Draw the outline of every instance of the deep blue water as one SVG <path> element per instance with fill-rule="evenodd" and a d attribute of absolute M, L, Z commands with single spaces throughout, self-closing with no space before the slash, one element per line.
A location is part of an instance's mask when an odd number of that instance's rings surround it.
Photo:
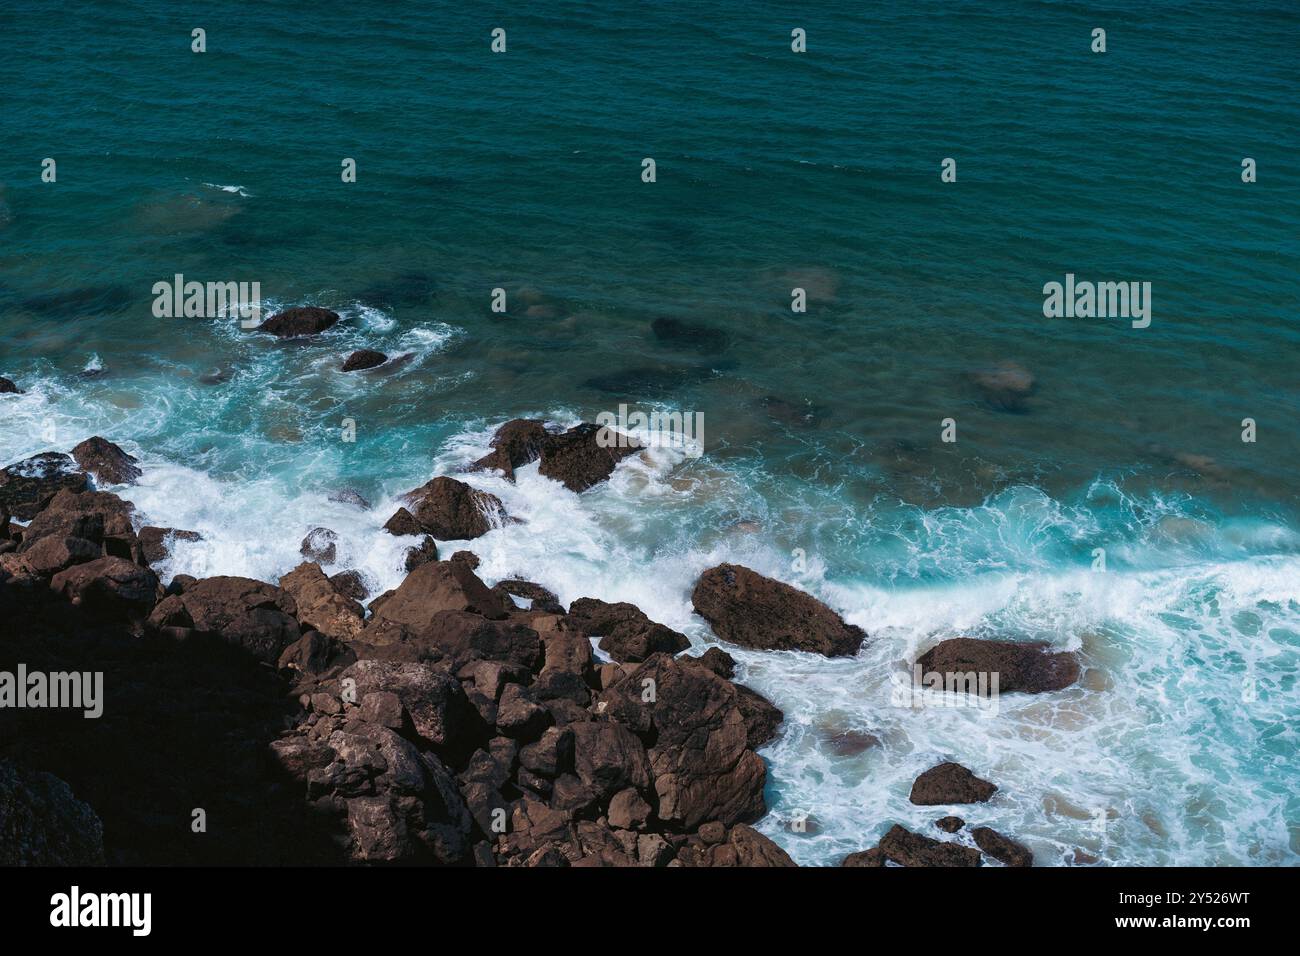
<path fill-rule="evenodd" d="M 379 531 L 391 496 L 481 454 L 494 425 L 523 413 L 571 423 L 626 404 L 703 413 L 704 456 L 662 453 L 625 466 L 609 485 L 576 497 L 527 472 L 516 486 L 477 476 L 527 522 L 474 541 L 488 578 L 522 573 L 561 594 L 630 600 L 702 643 L 714 638 L 689 609 L 689 587 L 704 566 L 735 559 L 813 591 L 873 635 L 855 662 L 741 652 L 744 678 L 787 710 L 785 734 L 767 750 L 774 812 L 762 825 L 803 863 L 826 863 L 869 845 L 891 824 L 930 825 L 905 799 L 915 773 L 948 756 L 999 782 L 1004 792 L 970 817 L 1018 836 L 1049 864 L 1078 848 L 1113 863 L 1295 864 L 1300 846 L 1300 801 L 1295 795 L 1300 546 L 1296 373 L 1300 204 L 1299 9 L 1292 3 L 920 3 L 901 4 L 529 4 L 524 12 L 503 4 L 83 3 L 54 10 L 0 2 L 0 371 L 29 391 L 0 399 L 0 464 L 101 433 L 137 452 L 148 467 L 143 485 L 125 492 L 157 523 L 199 529 L 207 540 L 180 550 L 171 570 L 276 577 L 297 563 L 301 535 L 323 523 L 345 535 L 339 560 L 392 587 L 401 550 Z M 890 706 L 888 676 L 916 651 L 954 633 L 1045 640 L 1080 651 L 1089 669 L 1083 686 L 1044 699 L 1004 699 L 998 717 Z M 339 310 L 342 324 L 311 343 L 281 344 L 228 320 L 155 319 L 151 286 L 177 273 L 202 281 L 258 281 L 271 307 L 312 302 Z M 1065 277 L 1152 283 L 1152 321 L 1043 318 L 1043 284 Z M 1012 410 L 989 402 L 972 377 L 1008 361 L 1033 376 L 1035 390 Z M 412 358 L 391 373 L 342 375 L 340 357 L 363 345 Z M 846 757 L 828 742 L 845 728 L 877 735 L 882 746 Z M 363 516 L 325 499 L 341 486 L 359 488 L 377 507 Z M 705 327 L 693 337 L 657 337 L 656 318 Z M 513 305 L 504 317 L 488 307 L 498 286 Z M 808 53 L 790 52 L 792 28 L 807 30 Z M 1090 52 L 1092 28 L 1107 29 L 1107 53 Z M 507 53 L 489 51 L 492 28 L 507 30 Z M 790 311 L 793 287 L 809 292 L 807 313 Z M 44 157 L 57 160 L 57 183 L 39 181 Z M 190 52 L 193 28 L 207 30 L 207 53 Z M 1258 182 L 1241 181 L 1242 158 L 1257 161 Z M 357 160 L 357 182 L 340 181 L 343 158 Z M 943 158 L 957 160 L 957 182 L 940 181 Z M 942 419 L 955 419 L 958 441 L 940 442 Z M 641 182 L 643 158 L 656 159 L 657 182 Z M 787 824 L 805 813 L 818 823 L 805 835 Z M 340 441 L 343 418 L 357 422 L 356 443 Z M 1242 419 L 1256 421 L 1257 441 L 1242 442 Z"/>

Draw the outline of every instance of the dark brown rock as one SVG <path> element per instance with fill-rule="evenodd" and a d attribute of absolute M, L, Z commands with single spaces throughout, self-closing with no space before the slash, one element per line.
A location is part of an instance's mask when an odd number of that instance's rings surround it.
<path fill-rule="evenodd" d="M 598 646 L 618 662 L 640 663 L 655 653 L 675 654 L 690 647 L 690 642 L 686 636 L 663 625 L 652 621 L 637 607 L 627 602 L 612 604 L 592 598 L 582 598 L 572 603 L 569 613 L 569 621 L 591 636 L 602 636 Z"/>
<path fill-rule="evenodd" d="M 659 818 L 673 826 L 688 830 L 714 819 L 727 825 L 756 820 L 765 812 L 763 793 L 765 769 L 762 761 L 749 746 L 749 730 L 735 686 L 699 665 L 683 664 L 666 655 L 656 654 L 601 695 L 596 705 L 603 713 L 638 733 L 648 744 Z"/>
<path fill-rule="evenodd" d="M 172 544 L 176 541 L 200 541 L 203 537 L 198 533 L 192 531 L 151 526 L 144 526 L 139 531 L 138 536 L 144 560 L 151 565 L 164 560 L 170 553 Z"/>
<path fill-rule="evenodd" d="M 978 850 L 954 843 L 935 840 L 912 832 L 899 825 L 894 825 L 881 840 L 877 849 L 879 854 L 888 860 L 902 866 L 915 867 L 969 867 L 980 866 L 982 861 Z"/>
<path fill-rule="evenodd" d="M 155 607 L 147 622 L 149 628 L 156 631 L 173 628 L 172 635 L 188 632 L 198 636 L 213 636 L 242 647 L 261 660 L 275 663 L 285 648 L 300 638 L 301 632 L 295 617 L 297 610 L 293 597 L 281 589 L 266 583 L 242 577 L 220 576 L 196 581 L 181 594 L 167 597 Z"/>
<path fill-rule="evenodd" d="M 358 602 L 364 601 L 369 595 L 369 588 L 364 577 L 359 571 L 350 569 L 329 576 L 329 580 L 338 593 Z"/>
<path fill-rule="evenodd" d="M 724 840 L 714 843 L 701 838 L 697 842 L 689 842 L 677 855 L 677 864 L 688 867 L 792 867 L 797 866 L 786 852 L 770 839 L 743 823 L 730 828 Z"/>
<path fill-rule="evenodd" d="M 1021 692 L 1043 693 L 1062 689 L 1076 682 L 1081 674 L 1077 656 L 1070 652 L 1049 652 L 1049 645 L 1043 642 L 1027 643 L 956 638 L 943 641 L 916 660 L 924 672 L 945 674 L 968 673 L 998 675 L 998 693 Z"/>
<path fill-rule="evenodd" d="M 856 654 L 865 636 L 860 628 L 846 623 L 839 615 L 807 593 L 738 565 L 724 564 L 705 571 L 694 589 L 692 600 L 695 610 L 706 619 L 720 638 L 745 647 L 770 650 L 802 650 L 832 656 L 851 656 Z"/>
<path fill-rule="evenodd" d="M 103 547 L 104 554 L 131 560 L 141 559 L 139 543 L 132 526 L 133 506 L 110 492 L 86 492 L 76 493 L 69 489 L 64 489 L 55 494 L 24 530 L 20 552 L 30 550 L 41 539 L 47 536 L 81 538 Z"/>
<path fill-rule="evenodd" d="M 471 728 L 476 726 L 475 716 L 459 681 L 434 665 L 423 663 L 359 660 L 341 673 L 341 680 L 353 679 L 356 683 L 357 700 L 377 692 L 387 692 L 395 694 L 411 719 L 415 732 L 430 744 L 445 749 L 464 742 Z"/>
<path fill-rule="evenodd" d="M 363 349 L 352 352 L 345 360 L 341 368 L 343 372 L 371 369 L 380 365 L 387 361 L 387 357 L 384 353 L 368 349 Z"/>
<path fill-rule="evenodd" d="M 914 782 L 909 799 L 914 804 L 928 806 L 950 804 L 965 804 L 988 801 L 999 789 L 993 784 L 977 777 L 968 769 L 954 762 L 944 762 L 922 773 Z"/>
<path fill-rule="evenodd" d="M 1033 865 L 1033 854 L 1028 848 L 988 827 L 977 827 L 972 830 L 972 835 L 976 843 L 985 853 L 1011 867 L 1029 867 Z"/>
<path fill-rule="evenodd" d="M 16 386 L 14 382 L 7 378 L 0 376 L 0 394 L 23 394 L 23 391 Z"/>
<path fill-rule="evenodd" d="M 472 464 L 469 470 L 500 470 L 508 480 L 514 480 L 514 470 L 538 459 L 545 441 L 549 433 L 541 420 L 515 419 L 505 423 L 496 432 L 490 442 L 492 451 Z"/>
<path fill-rule="evenodd" d="M 468 611 L 490 619 L 503 620 L 508 616 L 508 609 L 497 594 L 493 593 L 464 562 L 446 561 L 426 563 L 413 569 L 395 591 L 381 602 L 371 602 L 373 616 L 370 631 L 378 631 L 382 626 L 403 625 L 413 632 L 418 632 L 427 627 L 437 614 L 444 611 Z"/>
<path fill-rule="evenodd" d="M 75 565 L 54 575 L 49 584 L 52 590 L 68 599 L 70 603 L 100 618 L 108 620 L 141 620 L 149 614 L 157 599 L 159 582 L 151 570 L 119 557 L 103 557 L 84 563 Z"/>
<path fill-rule="evenodd" d="M 0 470 L 0 508 L 4 508 L 12 517 L 28 522 L 49 503 L 61 489 L 75 493 L 84 491 L 89 487 L 87 475 L 79 470 L 71 456 L 59 453 L 47 452 L 21 461 Z"/>
<path fill-rule="evenodd" d="M 632 439 L 594 424 L 584 423 L 557 435 L 547 435 L 542 446 L 539 473 L 560 482 L 572 491 L 581 492 L 608 478 L 621 460 L 641 450 Z M 602 447 L 602 442 L 620 439 L 628 443 L 627 447 Z"/>
<path fill-rule="evenodd" d="M 950 833 L 954 833 L 963 828 L 965 823 L 962 818 L 955 816 L 945 816 L 936 821 L 936 826 L 943 831 Z"/>
<path fill-rule="evenodd" d="M 137 459 L 123 451 L 119 446 L 99 436 L 95 436 L 84 441 L 73 448 L 71 454 L 82 470 L 94 476 L 100 485 L 113 484 L 132 484 L 142 475 L 142 471 L 136 465 Z"/>
<path fill-rule="evenodd" d="M 296 616 L 302 628 L 316 631 L 339 640 L 349 640 L 359 635 L 364 627 L 364 608 L 356 601 L 341 593 L 315 562 L 304 562 L 280 579 L 279 587 L 292 596 L 296 606 Z"/>
<path fill-rule="evenodd" d="M 335 325 L 339 320 L 339 315 L 331 310 L 312 306 L 290 308 L 274 315 L 259 326 L 258 331 L 266 332 L 280 338 L 294 337 L 317 334 Z"/>
<path fill-rule="evenodd" d="M 403 496 L 410 504 L 410 512 L 421 530 L 440 540 L 458 540 L 475 538 L 487 533 L 502 519 L 504 510 L 500 499 L 490 493 L 479 491 L 464 483 L 450 477 L 440 476 Z"/>
<path fill-rule="evenodd" d="M 33 546 L 22 555 L 35 573 L 45 576 L 51 576 L 73 565 L 92 561 L 102 556 L 102 547 L 83 538 L 48 535 L 37 540 Z"/>

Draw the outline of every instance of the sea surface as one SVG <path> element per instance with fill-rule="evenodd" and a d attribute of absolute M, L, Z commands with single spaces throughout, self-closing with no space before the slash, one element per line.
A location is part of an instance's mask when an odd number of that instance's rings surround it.
<path fill-rule="evenodd" d="M 739 562 L 812 592 L 870 634 L 856 659 L 736 650 L 740 678 L 785 710 L 783 734 L 765 748 L 770 814 L 758 825 L 803 864 L 833 864 L 900 823 L 929 834 L 940 812 L 908 803 L 911 780 L 941 759 L 958 760 L 1001 788 L 993 800 L 958 812 L 1029 844 L 1041 866 L 1092 858 L 1110 864 L 1296 865 L 1300 858 L 1300 505 L 1297 368 L 1300 351 L 1300 8 L 1292 2 L 753 3 L 266 3 L 88 2 L 51 7 L 0 3 L 0 370 L 27 393 L 0 397 L 0 464 L 104 434 L 141 458 L 144 479 L 121 491 L 152 523 L 200 531 L 203 541 L 178 545 L 163 574 L 278 576 L 296 565 L 305 532 L 326 525 L 342 536 L 335 569 L 360 568 L 378 592 L 399 582 L 402 544 L 380 530 L 400 493 L 481 456 L 496 425 L 520 415 L 570 424 L 627 406 L 703 414 L 703 456 L 658 447 L 580 496 L 524 468 L 516 485 L 485 473 L 463 476 L 524 520 L 467 543 L 487 580 L 523 575 L 560 595 L 631 601 L 702 646 L 716 641 L 688 600 L 699 572 L 721 561 Z M 952 635 L 1045 642 L 1082 655 L 1084 680 L 1062 693 L 1001 696 L 996 714 L 967 707 L 899 706 L 890 689 L 918 652 Z M 228 319 L 155 318 L 152 286 L 179 273 L 194 281 L 259 281 L 265 309 L 311 303 L 338 310 L 344 321 L 312 341 L 279 342 Z M 1043 285 L 1066 277 L 1152 283 L 1152 324 L 1140 330 L 1123 318 L 1043 318 Z M 989 400 L 976 376 L 1005 362 L 1033 376 L 1033 391 L 1012 405 Z M 371 374 L 340 373 L 341 357 L 366 346 L 406 360 Z M 368 512 L 328 498 L 348 487 L 374 503 Z M 492 28 L 507 30 L 507 52 L 490 52 Z M 807 30 L 807 53 L 791 52 L 791 29 Z M 491 312 L 492 289 L 506 289 L 509 312 Z M 1093 27 L 1107 30 L 1107 52 L 1091 53 Z M 807 313 L 791 312 L 792 288 L 806 289 Z M 205 29 L 207 52 L 191 53 L 192 29 Z M 1244 157 L 1256 160 L 1258 182 L 1241 181 Z M 45 157 L 56 159 L 57 182 L 40 181 Z M 341 182 L 343 159 L 356 159 L 356 183 Z M 957 160 L 957 182 L 940 181 L 946 157 Z"/>

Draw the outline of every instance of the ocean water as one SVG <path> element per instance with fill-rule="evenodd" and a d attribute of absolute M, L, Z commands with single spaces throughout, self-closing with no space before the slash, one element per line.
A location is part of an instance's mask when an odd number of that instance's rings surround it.
<path fill-rule="evenodd" d="M 742 678 L 785 710 L 783 734 L 766 748 L 771 813 L 759 826 L 803 864 L 834 864 L 898 822 L 926 833 L 940 812 L 907 803 L 911 780 L 940 759 L 959 760 L 1002 788 L 993 801 L 960 812 L 1026 842 L 1044 866 L 1080 851 L 1108 864 L 1295 865 L 1300 858 L 1297 734 L 1300 628 L 1300 442 L 1296 441 L 1300 226 L 1300 10 L 1291 2 L 817 4 L 812 11 L 774 3 L 373 4 L 89 2 L 55 12 L 0 2 L 0 371 L 28 391 L 0 398 L 0 465 L 102 433 L 141 457 L 145 478 L 121 492 L 153 523 L 198 530 L 204 541 L 179 544 L 165 574 L 244 574 L 273 581 L 296 564 L 302 535 L 321 524 L 341 534 L 337 569 L 359 568 L 379 591 L 399 582 L 402 544 L 380 531 L 399 493 L 481 456 L 496 425 L 522 414 L 569 424 L 628 406 L 702 413 L 704 455 L 659 447 L 580 497 L 524 468 L 517 483 L 469 474 L 523 520 L 471 542 L 487 581 L 520 574 L 560 594 L 632 601 L 703 646 L 715 641 L 688 601 L 697 574 L 719 561 L 740 562 L 814 592 L 871 635 L 854 660 L 735 650 Z M 1082 655 L 1082 683 L 1055 695 L 1000 697 L 997 710 L 899 706 L 890 690 L 918 652 L 955 635 L 1041 641 Z M 313 341 L 280 343 L 225 319 L 155 319 L 151 286 L 177 273 L 202 281 L 260 281 L 265 308 L 314 303 L 338 310 L 344 321 Z M 1152 282 L 1152 320 L 1043 318 L 1043 283 L 1080 279 Z M 1005 361 L 1029 371 L 1036 389 L 1011 411 L 989 403 L 970 377 Z M 338 372 L 341 357 L 363 345 L 408 358 L 369 375 Z M 692 337 L 657 337 L 655 319 L 704 327 Z M 370 498 L 370 512 L 328 499 L 344 487 Z M 507 29 L 507 53 L 489 52 L 492 28 Z M 498 286 L 513 303 L 507 316 L 488 308 Z M 808 53 L 790 52 L 792 28 L 807 30 Z M 793 287 L 808 290 L 807 313 L 790 311 Z M 191 29 L 206 29 L 207 53 L 191 53 Z M 1088 49 L 1096 26 L 1107 29 L 1107 53 Z M 43 158 L 57 160 L 57 183 L 40 182 Z M 957 159 L 957 182 L 940 182 L 943 158 Z M 1242 183 L 1242 158 L 1257 160 L 1258 182 Z M 357 182 L 340 181 L 343 158 L 357 160 Z M 656 159 L 657 182 L 641 182 L 643 158 Z M 957 442 L 939 440 L 943 419 L 956 420 Z"/>

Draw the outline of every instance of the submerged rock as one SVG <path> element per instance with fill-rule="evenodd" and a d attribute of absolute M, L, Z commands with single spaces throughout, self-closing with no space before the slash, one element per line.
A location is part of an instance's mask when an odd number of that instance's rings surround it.
<path fill-rule="evenodd" d="M 311 560 L 326 564 L 332 563 L 336 560 L 338 535 L 330 529 L 322 527 L 318 527 L 311 530 L 301 543 L 299 553 Z"/>
<path fill-rule="evenodd" d="M 14 382 L 7 378 L 0 376 L 0 394 L 23 394 L 23 391 L 16 386 Z"/>
<path fill-rule="evenodd" d="M 986 402 L 996 410 L 1010 412 L 1023 412 L 1028 410 L 1027 399 L 1035 392 L 1036 384 L 1033 375 L 1021 365 L 1011 361 L 1003 361 L 990 368 L 971 373 L 970 378 Z"/>
<path fill-rule="evenodd" d="M 720 638 L 745 647 L 769 650 L 802 650 L 832 656 L 851 656 L 857 653 L 865 637 L 862 629 L 847 623 L 835 612 L 810 595 L 789 585 L 763 576 L 743 566 L 724 564 L 703 572 L 691 596 L 695 611 L 705 618 Z"/>

